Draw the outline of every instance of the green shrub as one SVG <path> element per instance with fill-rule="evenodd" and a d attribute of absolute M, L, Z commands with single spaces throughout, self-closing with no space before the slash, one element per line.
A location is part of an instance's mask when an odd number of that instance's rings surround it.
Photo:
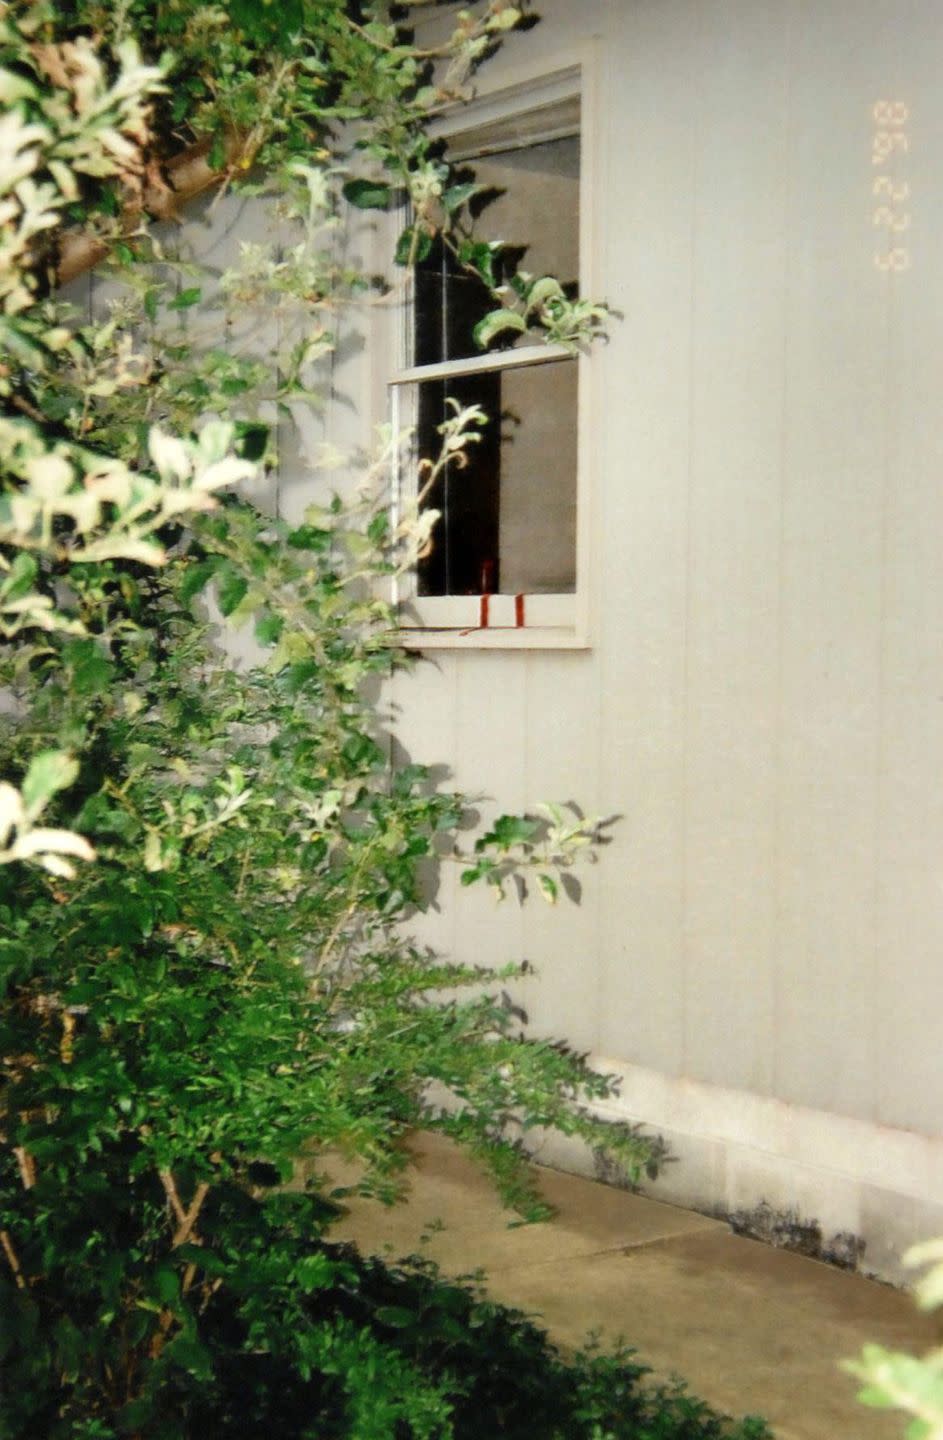
<path fill-rule="evenodd" d="M 105 1417 L 75 1432 L 56 1423 L 63 1402 L 58 1357 L 45 1352 L 22 1300 L 6 1314 L 6 1343 L 33 1367 L 31 1390 L 46 1397 L 45 1413 L 29 1412 L 30 1433 L 120 1435 L 146 1421 L 149 1433 L 173 1436 L 212 1434 L 215 1440 L 273 1434 L 322 1440 L 409 1435 L 475 1440 L 484 1435 L 513 1440 L 763 1440 L 770 1434 L 761 1420 L 728 1421 L 676 1384 L 655 1384 L 630 1352 L 592 1349 L 564 1356 L 538 1327 L 519 1312 L 485 1301 L 470 1284 L 442 1281 L 431 1264 L 416 1259 L 393 1266 L 309 1238 L 324 1217 L 310 1197 L 280 1195 L 264 1201 L 235 1188 L 217 1193 L 203 1220 L 206 1243 L 223 1242 L 216 1276 L 222 1281 L 186 1336 L 169 1344 L 151 1375 L 149 1391 L 118 1413 L 114 1429 Z M 77 1358 L 81 1340 L 71 1335 Z"/>
<path fill-rule="evenodd" d="M 462 224 L 463 200 L 432 205 L 446 175 L 422 127 L 521 12 L 500 0 L 459 17 L 436 85 L 400 27 L 337 0 L 295 0 L 285 5 L 17 0 L 0 6 L 0 344 L 0 629 L 3 633 L 0 814 L 0 1338 L 3 1390 L 0 1437 L 175 1437 L 257 1431 L 379 1440 L 469 1432 L 474 1413 L 513 1435 L 537 1401 L 511 1356 L 530 1355 L 559 1406 L 546 1422 L 599 1438 L 611 1421 L 604 1389 L 625 1395 L 634 1435 L 715 1436 L 718 1422 L 679 1394 L 637 1398 L 633 1365 L 586 1356 L 568 1367 L 532 1328 L 419 1271 L 393 1272 L 324 1246 L 332 1206 L 318 1194 L 319 1153 L 333 1146 L 366 1162 L 365 1191 L 393 1195 L 405 1132 L 420 1125 L 454 1136 L 489 1164 L 507 1200 L 531 1216 L 542 1210 L 521 1161 L 527 1130 L 551 1125 L 608 1149 L 632 1176 L 658 1165 L 656 1140 L 594 1119 L 589 1103 L 611 1087 L 563 1047 L 524 1039 L 496 982 L 520 972 L 456 966 L 409 943 L 408 919 L 424 902 L 420 868 L 451 863 L 500 890 L 511 873 L 535 874 L 542 895 L 595 837 L 596 825 L 549 805 L 539 817 L 503 817 L 463 855 L 464 800 L 439 791 L 421 765 L 390 769 L 387 737 L 371 696 L 403 657 L 384 589 L 429 536 L 417 514 L 392 527 L 385 484 L 400 438 L 386 435 L 360 489 L 313 506 L 294 530 L 226 494 L 276 457 L 265 406 L 312 396 L 338 307 L 369 291 L 369 280 L 340 266 L 329 242 L 340 203 L 384 205 L 396 185 L 414 197 L 413 235 Z M 300 237 L 287 254 L 255 248 L 221 282 L 148 238 L 144 213 L 169 214 L 181 173 L 262 190 Z M 297 324 L 287 351 L 243 361 L 206 339 L 248 300 Z M 110 252 L 124 295 L 91 322 L 54 298 L 51 282 Z M 214 646 L 202 606 L 207 591 L 226 620 L 253 625 L 260 663 L 238 669 Z M 588 339 L 601 307 L 560 301 L 547 338 Z M 429 467 L 454 463 L 484 417 L 456 410 Z M 283 1191 L 303 1148 L 312 1172 L 308 1194 Z M 180 317 L 199 316 L 199 345 Z"/>

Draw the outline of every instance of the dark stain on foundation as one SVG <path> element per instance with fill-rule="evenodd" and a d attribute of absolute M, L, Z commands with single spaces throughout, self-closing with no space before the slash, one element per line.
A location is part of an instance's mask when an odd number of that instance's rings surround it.
<path fill-rule="evenodd" d="M 849 1232 L 838 1232 L 829 1238 L 824 1237 L 820 1224 L 815 1220 L 803 1220 L 795 1209 L 777 1210 L 763 1200 L 757 1207 L 735 1211 L 726 1217 L 735 1233 L 852 1271 L 857 1270 L 865 1251 L 865 1240 Z"/>
<path fill-rule="evenodd" d="M 728 1223 L 736 1234 L 830 1264 L 847 1271 L 860 1271 L 867 1244 L 860 1236 L 842 1230 L 826 1238 L 818 1221 L 803 1219 L 795 1209 L 777 1209 L 764 1200 L 754 1207 L 726 1213 L 722 1207 L 698 1207 L 701 1212 Z M 598 1150 L 593 1153 L 594 1177 L 600 1182 L 618 1188 L 659 1198 L 657 1190 L 651 1191 L 632 1181 L 625 1169 L 604 1152 Z M 662 1155 L 661 1164 L 672 1159 L 671 1155 Z"/>

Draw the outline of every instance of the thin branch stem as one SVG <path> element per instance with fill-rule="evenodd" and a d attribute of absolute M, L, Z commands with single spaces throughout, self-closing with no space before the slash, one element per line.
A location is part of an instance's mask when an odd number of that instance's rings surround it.
<path fill-rule="evenodd" d="M 45 426 L 48 422 L 48 417 L 36 407 L 23 397 L 19 395 L 13 395 L 11 398 L 11 405 L 36 423 Z"/>
<path fill-rule="evenodd" d="M 36 1182 L 36 1164 L 33 1158 L 23 1146 L 13 1148 L 17 1162 L 23 1186 L 27 1190 L 32 1189 Z"/>
<path fill-rule="evenodd" d="M 487 23 L 496 12 L 497 8 L 494 3 L 489 3 L 487 9 L 476 22 L 462 31 L 461 39 L 466 42 L 488 35 Z M 401 47 L 395 44 L 391 44 L 370 33 L 367 29 L 346 16 L 347 26 L 376 49 L 389 53 Z M 419 59 L 438 59 L 451 55 L 457 50 L 453 36 L 438 46 L 412 50 L 412 55 Z M 426 0 L 418 0 L 419 4 Z"/>
<path fill-rule="evenodd" d="M 208 1182 L 201 1182 L 197 1188 L 190 1206 L 185 1215 L 183 1221 L 174 1235 L 172 1243 L 174 1248 L 178 1248 L 188 1241 L 193 1234 L 198 1217 L 210 1188 Z"/>
<path fill-rule="evenodd" d="M 162 1170 L 159 1174 L 167 1198 L 178 1224 L 182 1224 L 186 1213 L 181 1202 L 174 1177 L 170 1171 Z"/>
<path fill-rule="evenodd" d="M 19 1289 L 27 1289 L 27 1283 L 20 1263 L 7 1230 L 1 1230 L 0 1235 L 0 1242 L 14 1276 L 15 1282 Z"/>

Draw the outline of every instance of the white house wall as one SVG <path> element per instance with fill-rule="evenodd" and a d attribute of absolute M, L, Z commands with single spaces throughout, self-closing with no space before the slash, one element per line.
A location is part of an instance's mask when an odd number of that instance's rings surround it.
<path fill-rule="evenodd" d="M 527 957 L 541 974 L 524 986 L 533 1031 L 567 1037 L 625 1071 L 619 1111 L 665 1127 L 681 1158 L 654 1192 L 726 1212 L 766 1201 L 869 1241 L 864 1265 L 892 1275 L 901 1244 L 943 1224 L 941 1021 L 943 1014 L 943 426 L 940 400 L 943 348 L 943 9 L 938 0 L 543 0 L 539 27 L 508 42 L 487 83 L 598 37 L 598 290 L 621 314 L 593 360 L 596 431 L 591 647 L 585 652 L 435 652 L 395 688 L 401 741 L 415 757 L 451 763 L 453 784 L 509 810 L 554 797 L 620 816 L 598 867 L 585 873 L 580 907 L 502 906 L 447 879 L 424 934 L 455 957 L 492 964 Z M 876 268 L 875 184 L 873 107 L 878 100 L 906 102 L 909 150 L 894 162 L 910 188 L 909 268 L 896 275 Z"/>

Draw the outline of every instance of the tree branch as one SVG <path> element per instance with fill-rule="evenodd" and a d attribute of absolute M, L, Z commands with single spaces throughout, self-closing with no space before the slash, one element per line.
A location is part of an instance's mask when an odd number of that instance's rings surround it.
<path fill-rule="evenodd" d="M 181 1202 L 174 1178 L 170 1171 L 162 1170 L 159 1174 L 167 1198 L 178 1224 L 182 1224 L 185 1218 L 185 1212 Z"/>
<path fill-rule="evenodd" d="M 1 1230 L 0 1235 L 0 1242 L 14 1276 L 17 1287 L 21 1289 L 27 1289 L 27 1283 L 20 1263 L 7 1230 Z"/>
<path fill-rule="evenodd" d="M 15 394 L 10 397 L 10 403 L 18 410 L 36 423 L 43 425 L 48 424 L 47 417 L 38 408 L 34 406 L 26 399 L 19 395 Z"/>
<path fill-rule="evenodd" d="M 184 1209 L 174 1177 L 169 1170 L 161 1170 L 159 1175 L 173 1214 L 178 1223 L 172 1239 L 172 1248 L 176 1249 L 185 1243 L 192 1235 L 203 1204 L 211 1188 L 207 1182 L 201 1182 L 197 1187 L 189 1207 Z"/>
<path fill-rule="evenodd" d="M 191 1237 L 202 1206 L 210 1190 L 208 1182 L 201 1182 L 196 1191 L 192 1202 L 182 1222 L 173 1238 L 173 1247 L 177 1248 L 185 1243 Z"/>
<path fill-rule="evenodd" d="M 247 156 L 251 159 L 252 148 L 243 132 L 233 132 L 224 140 L 224 163 L 222 169 L 213 169 L 208 158 L 213 142 L 206 138 L 167 161 L 163 175 L 155 164 L 150 164 L 142 191 L 122 212 L 127 232 L 131 233 L 145 216 L 158 220 L 178 220 L 181 208 L 202 193 L 221 183 Z M 67 284 L 106 258 L 120 237 L 105 238 L 80 228 L 63 232 L 54 279 L 57 285 Z"/>
<path fill-rule="evenodd" d="M 23 1187 L 27 1190 L 31 1189 L 36 1183 L 36 1166 L 33 1158 L 23 1146 L 13 1148 L 18 1165 Z"/>

